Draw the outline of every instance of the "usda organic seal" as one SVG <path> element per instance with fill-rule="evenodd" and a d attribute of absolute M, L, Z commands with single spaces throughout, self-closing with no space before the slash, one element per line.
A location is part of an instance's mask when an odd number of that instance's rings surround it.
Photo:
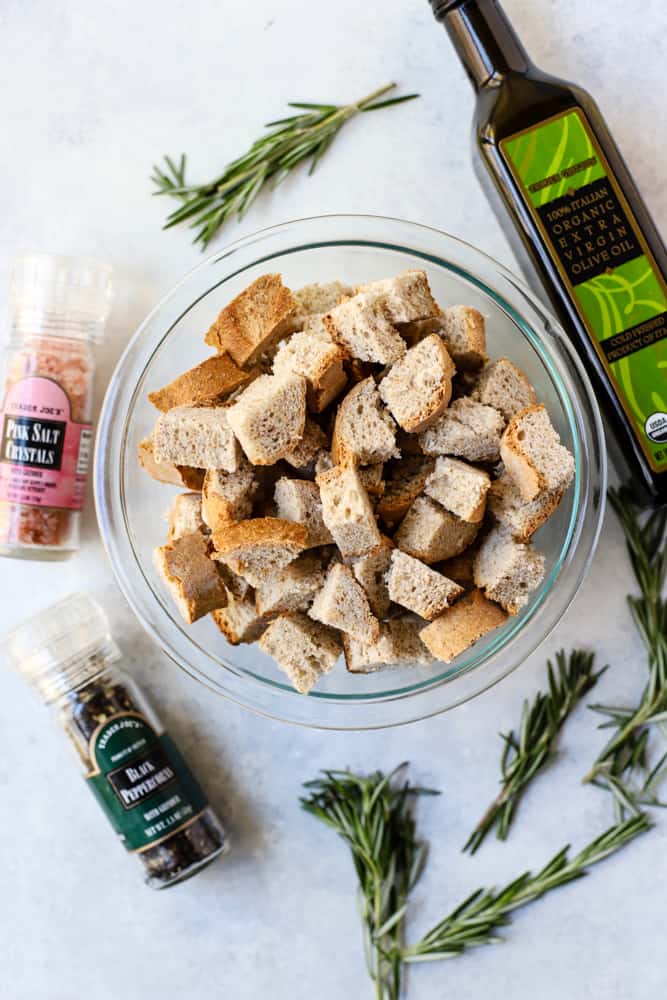
<path fill-rule="evenodd" d="M 647 435 L 652 441 L 660 443 L 667 442 L 667 412 L 656 411 L 649 416 L 645 423 L 645 431 Z"/>

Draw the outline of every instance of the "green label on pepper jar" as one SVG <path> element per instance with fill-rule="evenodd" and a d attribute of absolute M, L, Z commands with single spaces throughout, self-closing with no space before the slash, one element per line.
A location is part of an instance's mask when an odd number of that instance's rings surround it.
<path fill-rule="evenodd" d="M 123 713 L 106 720 L 99 726 L 90 739 L 89 752 L 92 768 L 86 779 L 128 851 L 136 852 L 150 847 L 191 822 L 208 804 L 204 793 L 170 738 L 165 734 L 158 734 L 140 713 Z"/>

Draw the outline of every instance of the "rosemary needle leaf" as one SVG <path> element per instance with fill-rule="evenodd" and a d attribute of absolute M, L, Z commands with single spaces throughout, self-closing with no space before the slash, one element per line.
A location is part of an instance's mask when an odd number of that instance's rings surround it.
<path fill-rule="evenodd" d="M 412 93 L 414 94 L 405 95 L 366 105 L 359 109 L 363 112 L 377 110 L 388 107 L 393 106 L 413 100 L 421 95 L 417 93 Z"/>
<path fill-rule="evenodd" d="M 376 995 L 387 1000 L 398 1000 L 400 993 L 400 949 L 402 945 L 403 925 L 409 895 L 424 867 L 427 846 L 417 840 L 412 805 L 416 796 L 439 793 L 413 786 L 399 778 L 406 765 L 402 764 L 388 775 L 378 772 L 363 777 L 348 771 L 324 771 L 323 776 L 303 785 L 309 793 L 299 801 L 305 810 L 338 832 L 350 848 L 359 885 L 359 904 L 369 973 L 376 986 Z"/>
<path fill-rule="evenodd" d="M 585 876 L 589 868 L 618 851 L 636 837 L 651 828 L 646 814 L 640 813 L 612 827 L 571 858 L 569 847 L 562 849 L 539 873 L 526 872 L 500 890 L 478 890 L 429 931 L 419 942 L 402 950 L 401 959 L 408 963 L 449 958 L 463 954 L 468 949 L 500 940 L 493 931 L 510 923 L 513 911 L 539 898 L 555 888 Z"/>
<path fill-rule="evenodd" d="M 501 789 L 469 837 L 463 848 L 473 854 L 477 851 L 490 831 L 495 828 L 497 837 L 504 841 L 507 837 L 521 797 L 529 783 L 552 757 L 556 737 L 579 700 L 591 689 L 607 668 L 594 671 L 594 654 L 574 649 L 568 657 L 562 649 L 557 653 L 555 670 L 550 660 L 547 664 L 548 692 L 538 692 L 532 703 L 524 702 L 518 734 L 513 731 L 507 734 L 500 734 L 504 744 L 501 759 Z"/>
<path fill-rule="evenodd" d="M 338 109 L 336 105 L 332 105 L 303 102 L 288 102 L 288 106 L 301 109 L 311 109 L 323 112 L 333 112 Z"/>
<path fill-rule="evenodd" d="M 612 729 L 613 733 L 584 780 L 606 789 L 613 795 L 618 816 L 636 814 L 643 805 L 662 805 L 657 796 L 657 787 L 663 771 L 662 761 L 651 768 L 649 764 L 648 742 L 652 727 L 667 720 L 667 601 L 663 597 L 667 568 L 667 509 L 658 509 L 648 515 L 643 514 L 627 487 L 611 491 L 609 497 L 623 528 L 628 553 L 640 595 L 628 595 L 628 604 L 640 636 L 646 648 L 648 663 L 648 679 L 637 706 L 632 709 L 593 705 L 592 709 L 606 717 L 600 728 Z"/>
<path fill-rule="evenodd" d="M 344 124 L 358 113 L 378 110 L 414 100 L 419 94 L 411 94 L 379 100 L 395 88 L 393 81 L 350 105 L 341 105 L 291 101 L 288 106 L 302 112 L 269 122 L 266 127 L 269 131 L 253 142 L 246 152 L 228 164 L 221 175 L 206 184 L 190 185 L 185 182 L 186 158 L 183 154 L 177 163 L 169 157 L 165 157 L 165 167 L 154 166 L 151 178 L 156 194 L 177 198 L 182 205 L 169 215 L 164 228 L 170 228 L 187 220 L 196 231 L 195 241 L 205 248 L 224 224 L 234 215 L 241 219 L 269 181 L 274 188 L 303 161 L 310 159 L 310 175 Z"/>

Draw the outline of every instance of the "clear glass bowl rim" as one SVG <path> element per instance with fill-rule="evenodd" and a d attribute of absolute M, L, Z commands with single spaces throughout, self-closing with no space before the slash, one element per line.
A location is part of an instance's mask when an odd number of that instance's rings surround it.
<path fill-rule="evenodd" d="M 153 309 L 136 331 L 116 366 L 105 395 L 96 438 L 94 477 L 95 499 L 101 534 L 115 577 L 138 620 L 168 656 L 189 675 L 214 692 L 260 714 L 309 727 L 340 730 L 383 728 L 437 715 L 482 693 L 513 671 L 540 645 L 560 620 L 577 593 L 593 557 L 601 529 L 606 494 L 607 466 L 602 422 L 591 384 L 565 332 L 523 282 L 497 261 L 466 242 L 434 228 L 394 218 L 368 215 L 326 215 L 294 220 L 244 236 L 196 265 Z M 214 662 L 221 679 L 214 681 L 190 659 L 181 632 L 166 615 L 139 566 L 125 526 L 125 501 L 122 469 L 125 451 L 125 428 L 136 394 L 137 371 L 144 372 L 153 355 L 182 316 L 216 284 L 257 265 L 294 252 L 346 244 L 413 254 L 448 270 L 477 285 L 511 316 L 537 349 L 551 376 L 564 386 L 563 401 L 578 440 L 575 486 L 578 502 L 552 585 L 531 615 L 512 631 L 512 620 L 498 632 L 500 638 L 478 659 L 451 676 L 435 678 L 429 686 L 355 698 L 348 696 L 301 696 L 281 685 L 259 681 L 219 656 Z M 200 280 L 222 262 L 229 262 L 229 271 L 205 284 Z M 199 290 L 184 309 L 178 303 L 189 286 Z M 145 331 L 152 331 L 151 341 L 145 340 Z M 151 329 L 159 321 L 160 332 Z"/>

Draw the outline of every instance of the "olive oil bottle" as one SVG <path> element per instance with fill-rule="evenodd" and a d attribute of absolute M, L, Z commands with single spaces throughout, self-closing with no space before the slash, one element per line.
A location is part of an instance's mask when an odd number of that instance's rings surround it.
<path fill-rule="evenodd" d="M 483 185 L 500 217 L 514 221 L 513 242 L 520 259 L 528 258 L 547 292 L 555 310 L 589 372 L 607 424 L 611 425 L 636 487 L 655 506 L 667 501 L 667 252 L 639 192 L 593 98 L 580 87 L 545 74 L 533 65 L 498 0 L 430 0 L 437 19 L 443 23 L 477 94 L 474 122 L 475 158 Z"/>

